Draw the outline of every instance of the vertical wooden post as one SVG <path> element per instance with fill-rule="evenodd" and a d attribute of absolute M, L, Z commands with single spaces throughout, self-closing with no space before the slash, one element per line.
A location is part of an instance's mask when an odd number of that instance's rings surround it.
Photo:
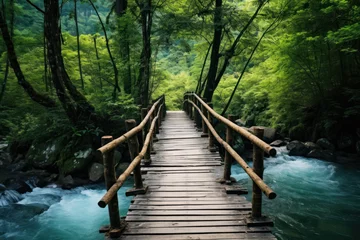
<path fill-rule="evenodd" d="M 156 134 L 159 134 L 159 126 L 158 122 L 159 124 L 158 119 L 155 123 L 155 127 L 154 136 L 155 134 L 154 140 L 157 141 Z M 155 108 L 154 112 L 153 113 L 153 120 L 157 115 L 160 104 L 160 101 L 159 103 Z M 153 101 L 153 104 L 155 104 L 155 101 Z"/>
<path fill-rule="evenodd" d="M 152 138 L 153 142 L 157 142 L 158 140 L 156 136 L 156 135 L 158 132 L 157 128 L 157 124 L 155 124 L 155 128 L 153 132 L 153 136 Z M 152 123 L 153 119 L 155 119 L 157 112 L 157 108 L 155 108 L 151 116 L 151 119 L 150 124 Z"/>
<path fill-rule="evenodd" d="M 255 218 L 259 218 L 261 217 L 262 205 L 262 192 L 260 188 L 253 182 L 252 204 L 252 217 Z M 264 153 L 262 149 L 253 144 L 253 169 L 256 174 L 262 179 L 263 178 L 264 162 Z M 254 130 L 254 135 L 258 137 L 259 139 L 263 139 L 264 134 L 264 130 L 263 128 L 255 127 Z"/>
<path fill-rule="evenodd" d="M 230 180 L 231 172 L 231 166 L 233 161 L 233 157 L 226 151 L 225 152 L 224 169 L 224 173 L 223 177 L 226 183 L 231 183 L 231 178 Z M 231 146 L 233 146 L 233 130 L 229 127 L 227 125 L 226 134 L 226 142 Z M 228 119 L 233 122 L 234 121 L 236 120 L 236 116 L 230 114 L 229 116 L 228 114 Z"/>
<path fill-rule="evenodd" d="M 212 133 L 210 132 L 212 131 L 208 131 L 209 133 L 209 151 L 212 152 L 216 152 L 216 148 L 214 142 L 214 137 Z M 211 124 L 213 124 L 212 118 L 213 119 L 212 115 L 208 110 L 207 115 L 208 119 Z M 211 103 L 207 103 L 210 108 L 213 108 L 213 104 L 210 102 Z"/>
<path fill-rule="evenodd" d="M 195 121 L 197 129 L 202 129 L 202 122 L 200 113 L 196 110 L 198 109 L 194 109 L 195 113 L 196 113 L 195 116 Z M 201 109 L 201 104 L 199 100 L 195 97 L 195 103 L 198 108 Z"/>
<path fill-rule="evenodd" d="M 162 114 L 162 120 L 164 120 L 166 116 L 166 99 L 164 94 L 163 96 L 163 105 L 164 103 L 162 110 L 162 112 L 163 116 Z"/>
<path fill-rule="evenodd" d="M 188 109 L 188 104 L 190 103 L 187 102 L 188 98 L 188 92 L 186 92 L 184 96 L 184 102 L 183 109 L 186 113 L 188 115 L 189 114 Z"/>
<path fill-rule="evenodd" d="M 151 162 L 151 153 L 150 155 L 151 149 L 151 143 L 149 147 L 148 147 L 146 152 L 144 156 L 144 163 L 145 165 L 149 165 Z M 143 142 L 145 142 L 146 136 L 149 130 L 150 126 L 149 120 L 148 120 L 145 125 L 142 131 Z M 146 108 L 142 108 L 141 112 L 141 116 L 142 120 L 145 118 L 148 112 L 148 109 Z"/>
<path fill-rule="evenodd" d="M 116 181 L 115 163 L 114 158 L 114 149 L 103 154 L 104 172 L 104 176 L 106 185 L 106 189 L 109 190 Z M 110 221 L 110 233 L 115 232 L 113 233 L 120 232 L 115 229 L 121 229 L 121 224 L 119 210 L 117 193 L 114 196 L 108 204 L 108 208 Z M 110 136 L 104 136 L 101 138 L 101 142 L 102 146 L 103 146 L 112 141 L 114 137 Z M 113 228 L 116 231 L 112 231 Z"/>
<path fill-rule="evenodd" d="M 189 105 L 189 116 L 192 121 L 194 118 L 193 106 L 190 102 Z M 194 101 L 194 97 L 192 93 L 191 94 L 189 97 L 189 98 L 193 103 Z"/>
<path fill-rule="evenodd" d="M 146 192 L 146 189 L 143 184 L 142 179 L 140 166 L 141 162 L 134 168 L 133 172 L 134 176 L 134 185 L 135 189 L 131 189 L 126 192 L 126 196 L 129 196 L 138 194 L 142 194 Z M 138 156 L 139 152 L 139 145 L 138 140 L 136 136 L 134 136 L 128 139 L 128 145 L 130 156 L 132 160 Z M 130 119 L 125 121 L 126 131 L 129 131 L 135 127 L 136 127 L 136 122 L 134 119 Z"/>
<path fill-rule="evenodd" d="M 154 153 L 153 144 L 154 140 L 154 136 L 156 139 L 156 135 L 154 131 L 151 137 L 150 144 L 150 152 L 153 153 Z M 151 114 L 149 120 L 149 130 L 153 119 L 153 114 Z M 153 105 L 149 105 L 148 108 L 148 112 L 149 112 L 152 106 Z"/>
<path fill-rule="evenodd" d="M 203 118 L 202 121 L 202 133 L 201 137 L 208 137 L 208 128 Z M 208 117 L 207 114 L 207 110 L 201 103 L 201 109 L 202 113 L 206 118 Z M 201 99 L 206 103 L 206 99 L 204 98 Z"/>

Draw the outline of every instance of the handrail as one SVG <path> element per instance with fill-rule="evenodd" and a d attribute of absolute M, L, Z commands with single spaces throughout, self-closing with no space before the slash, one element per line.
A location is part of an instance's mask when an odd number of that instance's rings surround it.
<path fill-rule="evenodd" d="M 194 93 L 193 93 L 192 93 L 186 95 L 190 95 L 195 96 L 200 103 L 216 118 L 220 121 L 234 130 L 249 140 L 254 144 L 260 148 L 271 156 L 276 156 L 276 149 L 272 147 L 268 144 L 251 133 L 239 126 L 230 121 L 216 112 L 211 108 L 198 96 Z"/>
<path fill-rule="evenodd" d="M 186 100 L 194 106 L 213 135 L 220 144 L 224 146 L 225 150 L 236 160 L 249 176 L 269 199 L 273 199 L 276 197 L 276 193 L 268 186 L 267 186 L 261 178 L 255 173 L 253 169 L 248 166 L 247 164 L 236 152 L 228 143 L 221 138 L 211 124 L 196 104 L 190 100 Z"/>
<path fill-rule="evenodd" d="M 101 152 L 101 154 L 103 154 L 113 149 L 133 136 L 142 130 L 152 114 L 155 110 L 158 104 L 162 101 L 163 97 L 162 95 L 152 106 L 151 108 L 143 120 L 141 121 L 139 125 L 132 129 L 116 139 L 99 148 L 97 151 Z"/>
<path fill-rule="evenodd" d="M 150 129 L 146 136 L 141 152 L 133 159 L 131 163 L 128 167 L 119 177 L 109 190 L 106 193 L 98 203 L 98 204 L 101 208 L 105 208 L 106 206 L 111 200 L 124 183 L 131 173 L 144 157 L 145 154 L 149 146 L 151 138 L 155 129 L 155 125 L 161 113 L 161 111 L 164 105 L 164 104 L 165 103 L 161 104 L 158 110 L 156 117 L 152 120 Z M 162 99 L 160 99 L 156 102 L 158 102 Z M 129 131 L 130 132 L 133 130 Z"/>

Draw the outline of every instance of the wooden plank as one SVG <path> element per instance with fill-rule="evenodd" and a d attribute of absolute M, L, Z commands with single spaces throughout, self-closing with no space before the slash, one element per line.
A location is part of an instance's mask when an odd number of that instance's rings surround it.
<path fill-rule="evenodd" d="M 162 210 L 179 210 L 183 211 L 194 210 L 251 210 L 251 204 L 249 203 L 247 204 L 230 204 L 210 205 L 187 205 L 185 204 L 181 206 L 169 206 L 171 205 L 163 206 L 151 206 L 132 204 L 129 208 L 129 210 L 157 210 L 155 211 Z"/>
<path fill-rule="evenodd" d="M 143 239 L 150 240 L 188 240 L 192 239 L 203 240 L 217 240 L 224 239 L 231 240 L 240 239 L 245 240 L 249 239 L 254 240 L 258 240 L 262 239 L 267 240 L 276 240 L 276 239 L 272 234 L 268 233 L 224 233 L 220 234 L 188 234 L 166 235 L 125 235 L 120 239 L 125 240 L 145 240 Z"/>
<path fill-rule="evenodd" d="M 193 192 L 176 192 L 178 193 L 170 192 L 148 192 L 144 195 L 141 196 L 154 197 L 165 197 L 169 198 L 174 197 L 174 198 L 183 197 L 187 197 L 191 198 L 198 197 L 207 197 L 222 196 L 226 196 L 226 193 L 222 192 L 205 192 L 201 193 Z"/>
<path fill-rule="evenodd" d="M 234 196 L 232 195 L 228 196 L 210 197 L 200 198 L 192 197 L 188 198 L 184 197 L 176 197 L 172 198 L 160 197 L 153 197 L 146 195 L 136 195 L 138 196 L 134 197 L 132 201 L 159 201 L 163 202 L 164 201 L 170 202 L 183 201 L 181 202 L 188 201 L 194 202 L 199 201 L 221 201 L 224 203 L 226 203 L 228 201 L 245 200 L 246 198 L 242 196 Z"/>
<path fill-rule="evenodd" d="M 211 215 L 204 218 L 204 216 L 182 216 L 184 215 L 176 216 L 147 216 L 127 215 L 125 220 L 128 222 L 153 222 L 157 221 L 160 222 L 179 221 L 183 221 L 187 222 L 192 221 L 217 221 L 232 220 L 236 220 L 240 221 L 245 219 L 245 217 L 252 213 L 250 212 L 252 211 L 239 211 L 239 215 L 230 215 L 226 216 L 226 215 L 223 216 L 219 215 L 215 216 Z"/>
<path fill-rule="evenodd" d="M 151 235 L 157 234 L 155 235 L 164 234 L 190 234 L 194 233 L 198 234 L 213 233 L 219 234 L 217 233 L 236 233 L 259 232 L 268 232 L 270 231 L 268 227 L 249 228 L 245 226 L 220 226 L 216 227 L 183 227 L 179 228 L 175 227 L 161 228 L 142 228 L 134 229 L 132 228 L 126 229 L 125 235 L 140 235 L 144 234 Z"/>
<path fill-rule="evenodd" d="M 129 217 L 130 215 L 151 216 L 210 216 L 221 215 L 226 216 L 233 215 L 237 215 L 242 211 L 236 210 L 194 210 L 190 211 L 186 210 L 185 211 L 179 210 L 138 210 L 134 211 L 129 211 L 128 213 Z M 248 209 L 243 209 L 246 210 Z"/>
<path fill-rule="evenodd" d="M 205 166 L 187 167 L 156 167 L 150 166 L 152 167 L 144 167 L 140 170 L 145 171 L 179 171 L 183 171 L 200 170 L 214 170 L 214 167 L 210 166 Z"/>
<path fill-rule="evenodd" d="M 207 205 L 205 206 L 212 205 L 222 205 L 227 204 L 225 205 L 244 204 L 249 204 L 249 202 L 245 200 L 240 201 L 242 200 L 237 201 L 233 200 L 234 201 L 225 201 L 227 200 L 219 201 L 204 201 L 200 200 L 196 201 L 152 201 L 154 200 L 144 201 L 138 200 L 133 202 L 133 204 L 137 205 L 154 206 L 182 206 L 201 205 Z"/>
<path fill-rule="evenodd" d="M 245 221 L 202 221 L 182 222 L 177 222 L 171 221 L 173 222 L 141 222 L 143 223 L 132 222 L 128 224 L 128 228 L 155 228 L 176 227 L 206 227 L 213 226 L 211 227 L 220 226 L 244 226 L 246 225 Z"/>

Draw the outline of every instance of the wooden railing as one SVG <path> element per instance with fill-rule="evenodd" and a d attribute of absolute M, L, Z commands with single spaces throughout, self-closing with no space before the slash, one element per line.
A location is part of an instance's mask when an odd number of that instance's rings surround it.
<path fill-rule="evenodd" d="M 231 167 L 233 159 L 237 161 L 244 170 L 253 181 L 252 208 L 252 218 L 261 218 L 262 192 L 270 199 L 274 199 L 276 197 L 276 193 L 268 186 L 263 182 L 264 159 L 264 151 L 271 156 L 276 156 L 276 150 L 262 140 L 264 133 L 264 129 L 259 127 L 254 129 L 254 134 L 232 122 L 237 118 L 233 115 L 229 115 L 228 119 L 215 112 L 212 108 L 212 103 L 206 103 L 206 99 L 201 98 L 194 93 L 186 93 L 184 96 L 184 111 L 188 114 L 190 118 L 195 120 L 197 128 L 202 129 L 202 136 L 209 138 L 209 151 L 216 151 L 214 143 L 215 138 L 219 144 L 223 146 L 226 151 L 224 161 L 224 170 L 223 177 L 221 180 L 222 183 L 230 183 L 235 179 L 231 179 Z M 253 143 L 253 168 L 250 168 L 246 162 L 241 157 L 232 147 L 233 137 L 233 132 L 236 132 Z M 226 142 L 221 138 L 212 125 L 213 119 L 214 117 L 227 126 L 226 135 Z"/>
<path fill-rule="evenodd" d="M 107 191 L 98 204 L 100 207 L 104 208 L 108 206 L 110 221 L 110 226 L 100 229 L 100 232 L 108 232 L 111 238 L 119 237 L 124 224 L 121 224 L 119 210 L 117 194 L 118 191 L 133 171 L 134 179 L 134 189 L 128 190 L 126 193 L 127 196 L 146 193 L 147 187 L 143 184 L 142 179 L 140 165 L 142 159 L 144 159 L 144 164 L 150 164 L 151 160 L 150 155 L 153 150 L 153 141 L 156 141 L 156 134 L 159 133 L 159 128 L 166 113 L 165 108 L 165 96 L 162 96 L 147 108 L 141 108 L 141 116 L 142 120 L 139 125 L 136 126 L 136 122 L 134 119 L 126 120 L 125 123 L 127 132 L 113 141 L 113 136 L 102 136 L 102 147 L 98 149 L 98 153 L 102 155 L 104 166 L 104 174 Z M 127 141 L 130 154 L 132 161 L 126 170 L 117 178 L 116 177 L 114 154 L 116 147 L 125 142 Z M 140 139 L 141 146 L 140 146 L 138 138 L 143 137 Z"/>

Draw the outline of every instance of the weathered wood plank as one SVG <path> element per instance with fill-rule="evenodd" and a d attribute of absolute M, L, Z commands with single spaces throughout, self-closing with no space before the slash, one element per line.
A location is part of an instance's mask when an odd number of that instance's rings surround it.
<path fill-rule="evenodd" d="M 128 213 L 129 217 L 130 215 L 151 216 L 210 216 L 221 215 L 226 216 L 233 215 L 237 215 L 242 211 L 236 210 L 191 210 L 193 211 L 185 210 L 186 211 L 178 210 L 139 210 L 135 211 L 129 211 Z M 248 209 L 243 209 L 246 210 Z"/>
<path fill-rule="evenodd" d="M 191 205 L 173 206 L 168 205 L 164 206 L 157 206 L 159 205 L 154 206 L 150 206 L 133 204 L 130 206 L 129 210 L 179 210 L 183 211 L 194 210 L 251 210 L 251 204 L 249 203 L 247 204 L 231 204 L 211 205 Z"/>
<path fill-rule="evenodd" d="M 145 240 L 143 239 L 150 240 L 187 240 L 191 239 L 202 240 L 217 240 L 224 239 L 231 240 L 240 239 L 245 240 L 249 239 L 254 240 L 258 240 L 262 239 L 267 240 L 276 240 L 276 239 L 272 234 L 268 233 L 224 233 L 220 234 L 188 234 L 166 235 L 126 235 L 121 238 L 121 240 Z"/>
<path fill-rule="evenodd" d="M 211 215 L 204 218 L 204 216 L 181 216 L 183 215 L 177 216 L 146 216 L 128 215 L 125 220 L 129 222 L 153 222 L 158 221 L 158 222 L 179 221 L 183 221 L 187 222 L 192 221 L 217 221 L 232 220 L 236 220 L 240 221 L 245 219 L 244 218 L 250 214 L 251 214 L 251 211 L 242 211 L 237 215 L 222 215 L 224 216 L 219 215 L 215 216 Z"/>

